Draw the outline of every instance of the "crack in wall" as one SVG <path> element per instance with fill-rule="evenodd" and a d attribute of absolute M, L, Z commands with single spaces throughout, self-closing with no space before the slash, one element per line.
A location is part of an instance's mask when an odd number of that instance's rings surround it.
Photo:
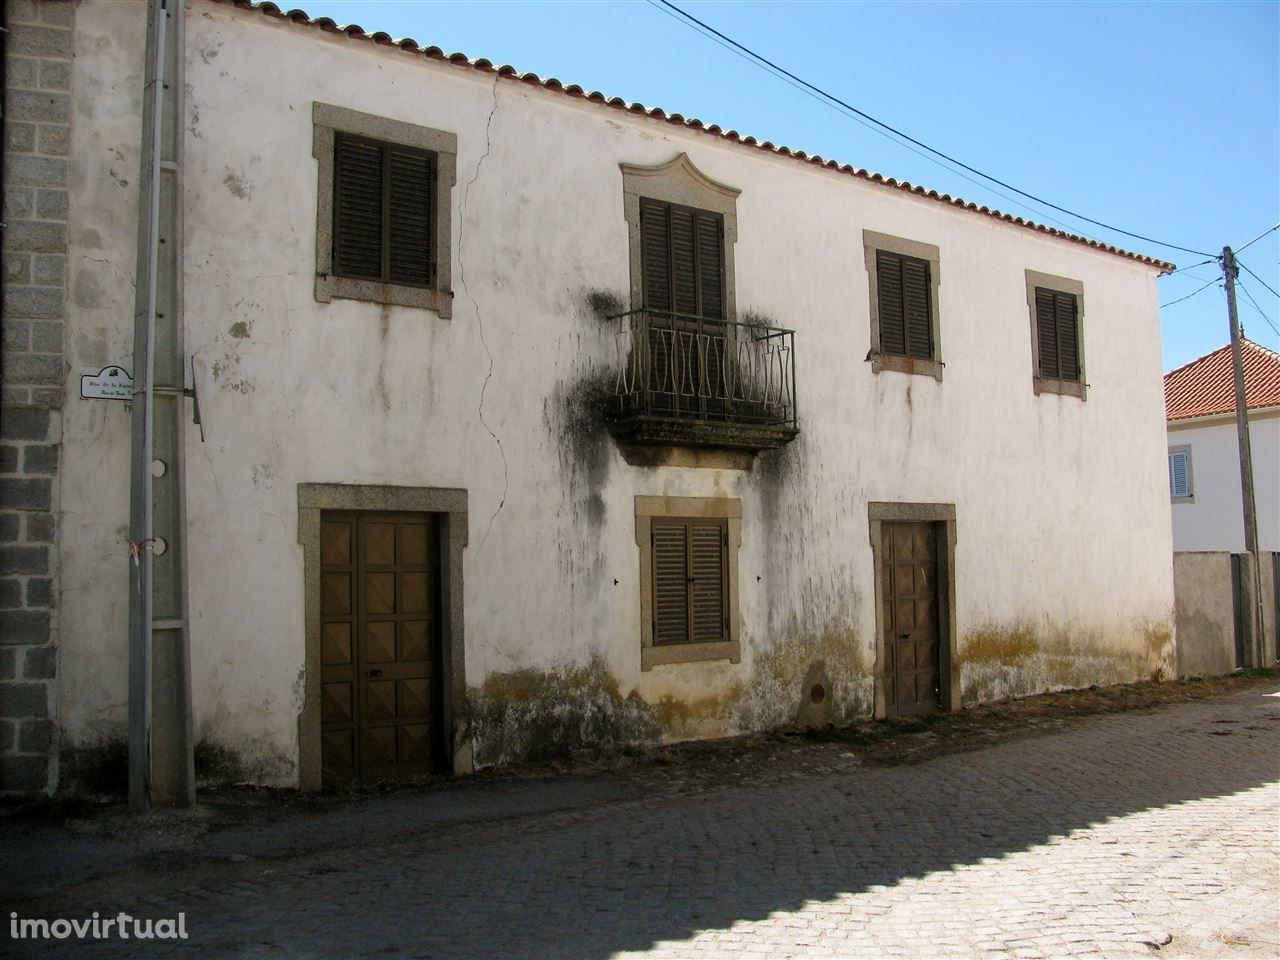
<path fill-rule="evenodd" d="M 459 265 L 459 283 L 462 291 L 471 302 L 475 312 L 480 339 L 488 360 L 488 369 L 481 388 L 477 412 L 481 423 L 497 445 L 503 466 L 503 492 L 498 504 L 490 517 L 476 554 L 482 551 L 497 515 L 503 507 L 509 490 L 509 477 L 508 464 L 504 449 L 498 436 L 485 418 L 483 408 L 488 384 L 493 374 L 494 359 L 485 337 L 482 313 L 478 302 L 470 292 L 466 282 L 466 260 L 463 254 L 466 231 L 466 212 L 471 188 L 478 180 L 482 165 L 491 153 L 491 128 L 498 105 L 497 87 L 499 77 L 495 76 L 492 90 L 493 102 L 486 122 L 484 151 L 478 160 L 473 175 L 464 188 L 460 209 L 458 259 Z"/>

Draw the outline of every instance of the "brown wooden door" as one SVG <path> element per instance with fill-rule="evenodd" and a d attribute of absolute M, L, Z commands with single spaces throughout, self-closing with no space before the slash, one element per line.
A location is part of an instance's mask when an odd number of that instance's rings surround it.
<path fill-rule="evenodd" d="M 935 526 L 926 522 L 884 522 L 882 526 L 882 584 L 885 634 L 883 640 L 885 662 L 884 679 L 886 714 L 890 716 L 918 716 L 936 711 L 940 708 L 939 687 L 940 669 L 938 607 L 938 565 Z"/>
<path fill-rule="evenodd" d="M 325 783 L 404 779 L 430 772 L 440 756 L 438 553 L 435 518 L 431 515 L 325 513 L 321 522 L 322 764 Z"/>

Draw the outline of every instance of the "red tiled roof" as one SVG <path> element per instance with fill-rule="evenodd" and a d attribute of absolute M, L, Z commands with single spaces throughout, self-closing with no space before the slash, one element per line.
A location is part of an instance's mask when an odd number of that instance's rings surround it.
<path fill-rule="evenodd" d="M 1166 418 L 1170 421 L 1236 412 L 1235 383 L 1230 344 L 1165 374 Z M 1241 343 L 1245 380 L 1247 410 L 1280 405 L 1280 355 L 1243 337 Z"/>
<path fill-rule="evenodd" d="M 543 79 L 531 72 L 521 73 L 509 65 L 496 66 L 487 59 L 472 59 L 462 53 L 447 53 L 435 46 L 424 47 L 411 38 L 396 40 L 383 31 L 368 33 L 358 25 L 340 25 L 329 17 L 311 18 L 305 11 L 296 8 L 284 11 L 275 2 L 252 2 L 248 0 L 213 0 L 245 10 L 254 10 L 273 18 L 316 28 L 391 49 L 488 73 L 496 73 L 498 77 L 528 84 L 612 108 L 646 116 L 723 139 L 889 187 L 1122 257 L 1168 273 L 1176 269 L 1174 264 L 1050 227 L 991 208 L 876 173 L 749 136 L 692 118 L 612 97 L 552 78 Z"/>

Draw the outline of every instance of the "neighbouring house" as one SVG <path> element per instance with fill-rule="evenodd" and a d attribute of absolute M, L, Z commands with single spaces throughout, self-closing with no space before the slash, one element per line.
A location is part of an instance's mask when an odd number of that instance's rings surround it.
<path fill-rule="evenodd" d="M 1259 555 L 1259 568 L 1255 576 L 1245 540 L 1235 380 L 1231 345 L 1224 346 L 1165 375 L 1169 492 L 1172 513 L 1178 635 L 1178 668 L 1181 675 L 1224 673 L 1238 667 L 1272 665 L 1276 659 L 1275 623 L 1280 622 L 1280 461 L 1280 354 L 1242 337 L 1241 342 Z"/>
<path fill-rule="evenodd" d="M 158 235 L 181 292 L 180 361 L 167 370 L 167 410 L 180 410 L 181 442 L 151 466 L 186 489 L 180 537 L 187 590 L 156 635 L 188 637 L 192 740 L 229 777 L 302 788 L 490 764 L 581 749 L 949 710 L 988 699 L 1165 675 L 1174 669 L 1171 524 L 1160 467 L 1162 406 L 1157 277 L 1172 265 L 673 113 L 278 7 L 191 0 L 178 24 L 180 83 L 146 84 L 146 4 L 8 2 L 3 497 L 3 790 L 51 790 L 118 755 L 128 729 L 131 415 L 109 378 L 133 376 L 144 133 L 144 96 L 181 99 L 183 123 L 162 125 L 155 177 L 182 188 Z M 147 545 L 166 590 L 182 586 L 160 535 Z M 157 671 L 176 648 L 157 643 Z"/>
<path fill-rule="evenodd" d="M 1245 548 L 1235 382 L 1231 348 L 1228 344 L 1164 375 L 1168 440 L 1169 490 L 1172 506 L 1174 550 L 1243 552 Z M 1247 339 L 1240 340 L 1246 387 L 1246 405 L 1253 470 L 1259 550 L 1280 551 L 1280 354 Z"/>

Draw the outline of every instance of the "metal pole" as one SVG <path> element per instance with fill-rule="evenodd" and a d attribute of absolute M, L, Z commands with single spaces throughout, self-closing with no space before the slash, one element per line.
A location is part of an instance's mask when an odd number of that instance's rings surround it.
<path fill-rule="evenodd" d="M 1238 321 L 1235 291 L 1236 266 L 1233 253 L 1229 246 L 1223 246 L 1222 267 L 1226 283 L 1236 403 L 1236 414 L 1242 495 L 1245 547 L 1251 558 L 1253 593 L 1250 615 L 1252 626 L 1251 666 L 1263 666 L 1265 641 L 1262 632 L 1262 602 L 1251 450 L 1247 412 L 1247 400 L 1240 329 Z"/>

